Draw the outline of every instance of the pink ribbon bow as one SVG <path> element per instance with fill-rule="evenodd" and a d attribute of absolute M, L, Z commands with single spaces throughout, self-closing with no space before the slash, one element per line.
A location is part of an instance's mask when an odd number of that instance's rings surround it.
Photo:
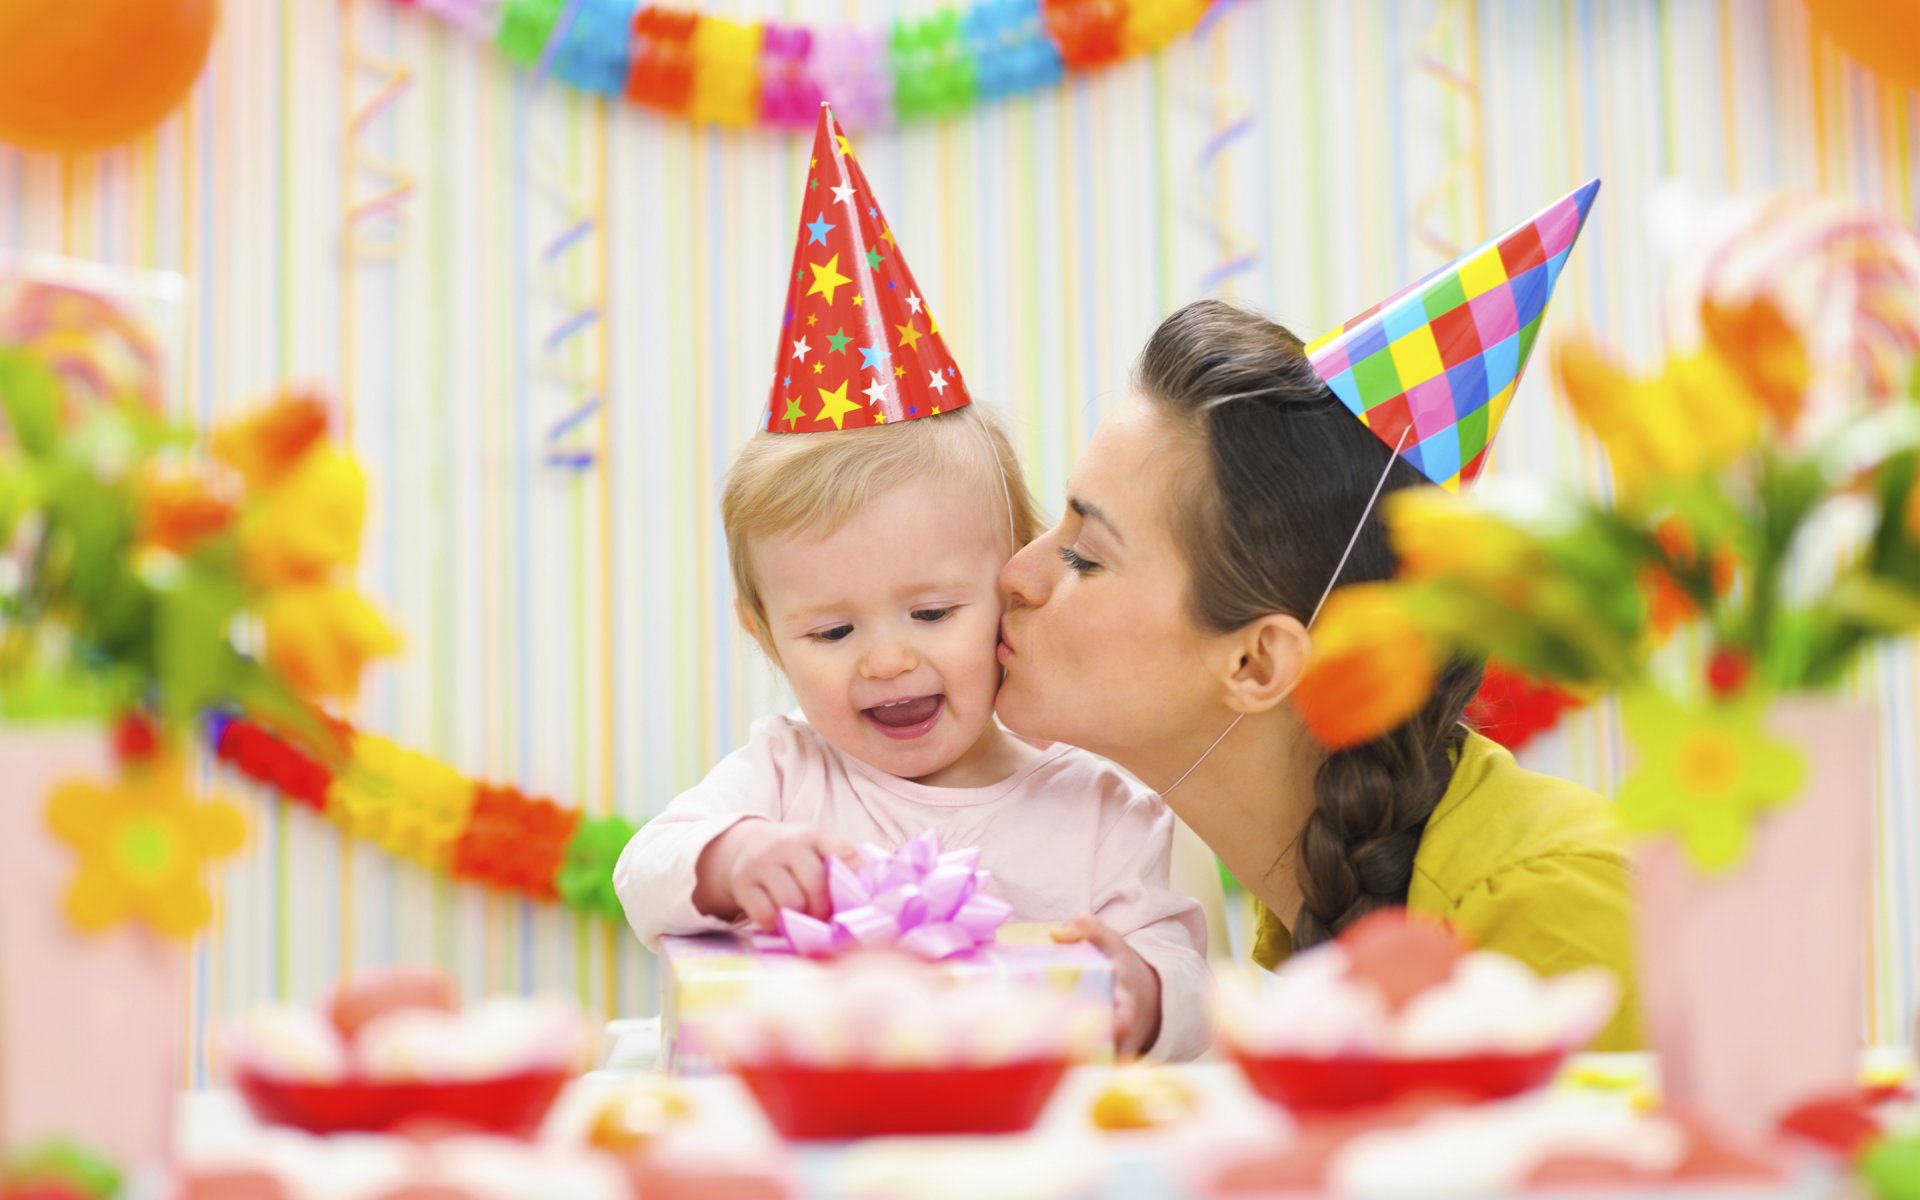
<path fill-rule="evenodd" d="M 979 868 L 979 848 L 942 852 L 937 834 L 929 829 L 893 853 L 869 844 L 860 849 L 864 864 L 856 871 L 838 858 L 828 860 L 828 880 L 833 916 L 825 922 L 792 909 L 781 909 L 778 933 L 759 933 L 753 938 L 756 950 L 824 959 L 853 950 L 892 947 L 928 961 L 941 961 L 970 951 L 990 941 L 1012 913 L 1008 904 L 984 893 L 992 873 Z"/>

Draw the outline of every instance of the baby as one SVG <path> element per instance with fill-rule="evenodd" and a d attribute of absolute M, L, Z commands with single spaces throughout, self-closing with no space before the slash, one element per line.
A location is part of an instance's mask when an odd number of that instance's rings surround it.
<path fill-rule="evenodd" d="M 1205 924 L 1197 903 L 1170 891 L 1171 813 L 1103 760 L 1068 746 L 1029 744 L 996 724 L 1001 568 L 1038 530 L 1033 504 L 1005 430 L 975 405 L 849 145 L 823 105 L 814 143 L 765 431 L 749 441 L 728 477 L 722 504 L 740 622 L 789 680 L 802 716 L 761 720 L 747 742 L 634 836 L 614 870 L 627 919 L 643 940 L 729 928 L 742 922 L 772 929 L 782 908 L 829 917 L 826 860 L 867 842 L 894 850 L 928 829 L 948 848 L 978 847 L 994 893 L 1020 921 L 1067 922 L 1114 960 L 1116 1048 L 1166 1058 L 1190 1058 L 1205 1048 Z"/>
<path fill-rule="evenodd" d="M 1067 746 L 1028 744 L 995 723 L 1000 569 L 1039 524 L 1010 443 L 978 404 L 936 417 L 840 433 L 757 436 L 727 478 L 723 507 L 740 621 L 787 676 L 804 719 L 773 717 L 757 723 L 748 742 L 643 828 L 624 851 L 614 875 L 630 924 L 643 939 L 724 929 L 743 919 L 772 928 L 782 907 L 829 916 L 824 858 L 864 841 L 895 847 L 932 828 L 947 848 L 974 846 L 1016 921 L 1065 921 L 1088 913 L 1121 936 L 1093 935 L 1115 964 L 1117 1048 L 1169 1058 L 1190 1058 L 1205 1049 L 1205 924 L 1197 904 L 1168 888 L 1172 817 L 1159 801 L 1094 755 Z"/>

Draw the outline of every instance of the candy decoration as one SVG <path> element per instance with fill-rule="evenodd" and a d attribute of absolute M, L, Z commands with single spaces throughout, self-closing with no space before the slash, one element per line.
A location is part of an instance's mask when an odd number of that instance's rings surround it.
<path fill-rule="evenodd" d="M 451 848 L 467 825 L 474 805 L 475 786 L 452 769 L 372 734 L 358 733 L 353 740 L 354 769 L 336 779 L 328 794 L 327 815 L 349 833 L 375 842 L 392 853 L 434 867 L 444 866 L 450 858 Z"/>
<path fill-rule="evenodd" d="M 1068 68 L 1085 71 L 1158 50 L 1195 27 L 1216 0 L 979 0 L 967 9 L 943 8 L 921 19 L 898 21 L 885 31 L 841 27 L 814 28 L 784 23 L 741 23 L 688 10 L 636 4 L 634 0 L 395 0 L 433 14 L 475 37 L 492 39 L 508 58 L 596 95 L 622 95 L 629 101 L 702 122 L 802 130 L 821 100 L 830 100 L 848 127 L 869 128 L 892 122 L 949 115 L 981 101 L 1026 93 L 1060 83 Z"/>
<path fill-rule="evenodd" d="M 597 913 L 615 921 L 623 919 L 623 911 L 612 878 L 613 866 L 639 826 L 615 814 L 596 819 L 582 821 L 567 846 L 563 865 L 554 878 L 553 885 L 560 898 L 571 907 L 584 914 Z"/>
<path fill-rule="evenodd" d="M 261 724 L 222 712 L 208 715 L 207 738 L 219 760 L 289 800 L 323 814 L 350 833 L 370 839 L 389 851 L 434 868 L 444 868 L 452 878 L 510 891 L 541 902 L 561 901 L 585 914 L 623 917 L 611 880 L 613 864 L 638 826 L 618 815 L 587 822 L 578 810 L 529 795 L 510 785 L 474 783 L 431 759 L 323 717 L 348 751 L 348 762 L 338 775 L 296 743 Z"/>
<path fill-rule="evenodd" d="M 789 952 L 812 958 L 830 957 L 860 948 L 895 948 L 930 962 L 965 954 L 990 941 L 1012 913 L 1007 903 L 984 893 L 992 874 L 979 868 L 979 848 L 941 852 L 938 834 L 928 829 L 894 853 L 870 844 L 861 848 L 863 864 L 857 872 L 838 859 L 828 859 L 828 881 L 834 915 L 824 922 L 792 909 L 781 910 L 778 934 L 755 934 L 755 947 L 764 952 Z"/>
<path fill-rule="evenodd" d="M 1099 68 L 1111 64 L 1122 57 L 1121 32 L 1126 22 L 1128 7 L 1122 0 L 1041 0 L 1047 27 L 1067 67 L 1077 69 Z"/>
<path fill-rule="evenodd" d="M 1540 735 L 1557 727 L 1565 713 L 1584 706 L 1579 698 L 1549 683 L 1537 682 L 1522 673 L 1491 662 L 1486 669 L 1481 687 L 1466 711 L 1466 722 L 1483 735 L 1511 751 L 1518 752 Z"/>
<path fill-rule="evenodd" d="M 757 67 L 762 47 L 763 27 L 705 16 L 695 29 L 691 45 L 694 60 L 693 87 L 687 114 L 695 121 L 740 126 L 752 126 L 760 112 L 760 90 Z"/>
<path fill-rule="evenodd" d="M 890 50 L 896 80 L 895 105 L 897 115 L 903 120 L 945 115 L 963 110 L 973 104 L 976 95 L 974 60 L 967 52 L 960 16 L 951 9 L 945 9 L 921 21 L 896 21 L 890 36 Z"/>
<path fill-rule="evenodd" d="M 215 717 L 219 724 L 210 737 L 217 757 L 249 777 L 274 789 L 287 799 L 324 814 L 333 780 L 332 773 L 303 750 L 280 738 L 261 725 L 244 719 Z"/>
<path fill-rule="evenodd" d="M 550 800 L 528 797 L 512 786 L 484 785 L 476 789 L 471 819 L 453 848 L 449 871 L 454 878 L 491 884 L 547 900 L 557 899 L 553 879 L 564 864 L 568 847 L 580 822 L 580 810 L 563 808 Z"/>
<path fill-rule="evenodd" d="M 685 114 L 693 91 L 694 61 L 692 39 L 700 18 L 693 12 L 650 5 L 635 13 L 632 24 L 631 65 L 624 92 L 629 100 L 671 113 Z"/>

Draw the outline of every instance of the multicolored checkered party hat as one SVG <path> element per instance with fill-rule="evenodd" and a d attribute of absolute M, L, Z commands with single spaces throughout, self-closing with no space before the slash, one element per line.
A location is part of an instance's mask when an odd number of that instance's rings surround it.
<path fill-rule="evenodd" d="M 912 420 L 958 409 L 970 402 L 966 386 L 880 209 L 868 181 L 827 105 L 823 102 L 809 168 L 765 427 L 780 434 L 832 431 Z"/>
<path fill-rule="evenodd" d="M 1529 219 L 1310 343 L 1306 351 L 1317 371 L 1346 406 L 1383 441 L 1434 482 L 1452 491 L 1479 476 L 1533 347 L 1547 304 L 1600 185 L 1596 178 Z"/>

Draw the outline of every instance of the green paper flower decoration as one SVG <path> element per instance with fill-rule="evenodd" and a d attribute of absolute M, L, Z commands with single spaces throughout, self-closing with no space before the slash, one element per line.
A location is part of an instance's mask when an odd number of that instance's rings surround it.
<path fill-rule="evenodd" d="M 1619 792 L 1619 815 L 1628 828 L 1642 833 L 1665 832 L 1677 835 L 1694 865 L 1705 873 L 1721 873 L 1739 864 L 1747 853 L 1754 819 L 1791 801 L 1802 787 L 1806 771 L 1800 753 L 1768 732 L 1763 723 L 1767 697 L 1750 693 L 1733 702 L 1685 704 L 1663 691 L 1642 687 L 1623 700 L 1623 715 L 1640 756 L 1639 766 Z"/>
<path fill-rule="evenodd" d="M 597 913 L 615 921 L 623 920 L 624 913 L 613 884 L 613 869 L 622 851 L 640 827 L 618 814 L 582 821 L 566 848 L 564 861 L 554 880 L 555 891 L 569 907 L 583 914 Z"/>

